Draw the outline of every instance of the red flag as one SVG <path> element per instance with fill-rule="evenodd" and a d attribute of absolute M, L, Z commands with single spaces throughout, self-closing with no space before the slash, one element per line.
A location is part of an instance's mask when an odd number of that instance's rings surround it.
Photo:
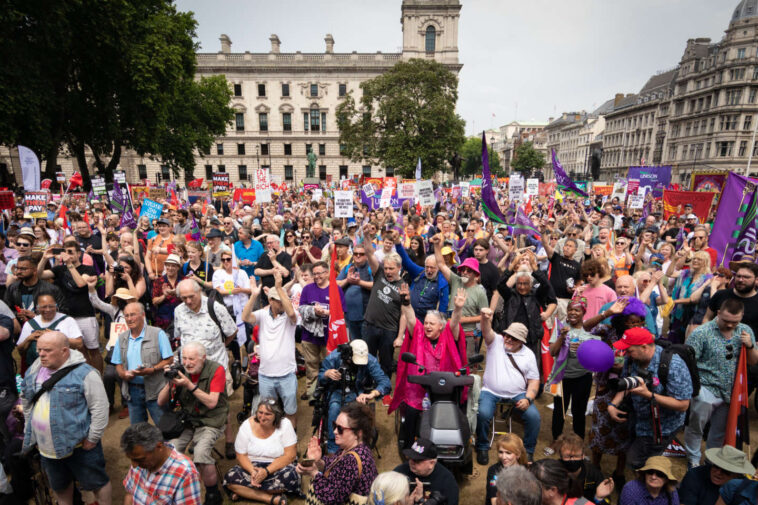
<path fill-rule="evenodd" d="M 187 187 L 191 189 L 199 189 L 203 183 L 204 179 L 200 178 L 201 179 L 195 179 L 187 183 Z"/>
<path fill-rule="evenodd" d="M 331 255 L 329 293 L 329 313 L 330 311 L 328 336 L 326 348 L 328 352 L 332 352 L 338 345 L 349 342 L 348 338 L 343 309 L 340 294 L 340 289 L 337 284 L 337 272 L 338 266 L 337 262 L 336 245 L 332 245 Z"/>
<path fill-rule="evenodd" d="M 83 218 L 84 221 L 88 224 L 90 223 L 89 214 L 88 216 L 88 211 L 85 211 Z"/>
<path fill-rule="evenodd" d="M 44 179 L 41 181 L 40 188 L 43 189 L 49 189 L 52 182 L 52 180 L 50 179 Z"/>
<path fill-rule="evenodd" d="M 730 445 L 742 450 L 743 444 L 748 445 L 749 441 L 748 414 L 748 394 L 747 377 L 746 348 L 741 346 L 740 354 L 732 391 L 731 400 L 726 426 L 726 430 L 724 442 L 725 445 Z"/>
<path fill-rule="evenodd" d="M 179 206 L 179 202 L 178 198 L 174 189 L 170 189 L 170 196 L 171 196 L 170 200 L 170 204 L 175 206 L 177 207 Z"/>
<path fill-rule="evenodd" d="M 69 180 L 69 190 L 73 190 L 77 187 L 81 187 L 83 184 L 82 176 L 80 172 L 75 172 L 71 177 Z"/>
<path fill-rule="evenodd" d="M 543 383 L 547 378 L 553 369 L 554 359 L 549 350 L 550 345 L 549 343 L 551 335 L 551 329 L 550 331 L 543 322 L 543 338 L 541 344 L 541 355 L 542 367 Z"/>
<path fill-rule="evenodd" d="M 68 223 L 66 214 L 68 210 L 68 209 L 65 205 L 61 204 L 59 211 L 58 217 L 60 217 L 63 221 L 63 226 L 65 229 L 69 228 L 69 224 Z"/>

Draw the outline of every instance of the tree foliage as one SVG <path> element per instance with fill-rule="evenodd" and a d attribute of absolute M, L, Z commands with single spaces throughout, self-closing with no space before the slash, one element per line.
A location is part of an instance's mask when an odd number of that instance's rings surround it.
<path fill-rule="evenodd" d="M 545 164 L 544 154 L 534 149 L 533 142 L 525 142 L 516 148 L 511 165 L 512 169 L 524 173 L 529 172 L 532 170 L 541 170 Z"/>
<path fill-rule="evenodd" d="M 480 177 L 482 174 L 481 139 L 477 137 L 472 137 L 465 140 L 460 153 L 462 158 L 461 175 L 476 177 Z M 503 171 L 498 153 L 494 150 L 492 146 L 488 144 L 488 154 L 490 171 L 494 175 L 501 175 Z"/>
<path fill-rule="evenodd" d="M 93 155 L 96 167 L 110 180 L 124 150 L 131 149 L 142 155 L 150 155 L 172 168 L 176 175 L 181 167 L 191 174 L 194 165 L 195 152 L 208 153 L 215 137 L 224 133 L 233 116 L 229 103 L 231 91 L 223 76 L 195 80 L 195 21 L 192 14 L 178 12 L 170 0 L 69 0 L 54 3 L 24 0 L 8 0 L 4 11 L 0 13 L 0 55 L 5 63 L 0 70 L 0 92 L 5 98 L 0 105 L 0 142 L 7 144 L 25 144 L 47 160 L 46 176 L 52 177 L 57 156 L 64 152 L 76 157 L 86 185 L 90 182 L 86 156 Z"/>
<path fill-rule="evenodd" d="M 446 161 L 451 160 L 464 141 L 464 122 L 455 112 L 458 77 L 443 65 L 434 61 L 418 59 L 397 63 L 386 73 L 361 84 L 362 95 L 358 103 L 350 92 L 337 108 L 337 121 L 344 155 L 350 157 L 352 161 L 378 163 L 386 167 L 393 167 L 398 175 L 410 177 L 414 174 L 418 157 L 422 160 L 423 176 L 428 178 L 436 171 L 446 169 Z"/>

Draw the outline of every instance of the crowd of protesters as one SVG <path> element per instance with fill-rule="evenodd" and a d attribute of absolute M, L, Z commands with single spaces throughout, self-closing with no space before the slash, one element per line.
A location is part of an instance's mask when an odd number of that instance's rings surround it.
<path fill-rule="evenodd" d="M 134 230 L 104 201 L 67 197 L 47 205 L 46 217 L 30 217 L 22 205 L 3 215 L 0 247 L 0 405 L 3 473 L 0 498 L 28 499 L 28 460 L 17 455 L 38 454 L 42 474 L 60 504 L 74 504 L 81 491 L 93 493 L 99 505 L 111 504 L 112 486 L 101 439 L 112 417 L 129 419 L 130 426 L 121 436 L 122 456 L 132 463 L 123 481 L 128 503 L 219 504 L 228 498 L 281 505 L 301 496 L 309 503 L 423 503 L 441 496 L 447 504 L 467 503 L 431 440 L 419 436 L 421 416 L 430 401 L 423 388 L 407 380 L 418 369 L 397 361 L 400 352 L 412 352 L 427 370 L 458 371 L 477 353 L 485 354 L 484 364 L 469 368 L 475 379 L 460 407 L 469 422 L 476 470 L 469 483 L 486 490 L 486 504 L 705 504 L 758 503 L 753 456 L 731 446 L 730 406 L 741 354 L 750 366 L 758 364 L 755 333 L 758 328 L 758 265 L 750 256 L 739 262 L 724 261 L 708 242 L 714 215 L 695 217 L 690 206 L 665 217 L 662 203 L 649 197 L 644 209 L 630 209 L 615 197 L 534 199 L 526 213 L 532 225 L 513 227 L 494 219 L 477 192 L 460 199 L 441 191 L 434 206 L 372 207 L 356 195 L 351 218 L 337 218 L 327 187 L 320 199 L 303 190 L 281 192 L 269 203 L 246 203 L 225 198 L 164 201 L 160 218 L 139 217 Z M 400 440 L 404 464 L 384 469 L 372 451 L 380 418 L 398 409 L 405 421 L 399 432 L 378 435 Z M 323 388 L 329 394 L 325 444 L 298 429 L 298 417 L 311 417 L 307 401 Z M 260 397 L 237 424 L 237 380 L 241 372 L 257 373 Z M 334 303 L 343 309 L 352 358 L 327 348 Z M 523 426 L 492 440 L 492 426 L 504 405 Z M 613 358 L 603 370 L 592 370 L 580 350 L 592 346 Z M 687 460 L 687 475 L 676 474 L 670 454 L 678 446 Z M 536 449 L 543 417 L 550 417 L 551 439 Z M 217 460 L 226 457 L 236 463 L 225 475 L 217 471 Z M 348 388 L 336 389 L 348 368 L 355 370 Z M 509 207 L 505 188 L 495 188 L 500 208 Z M 600 471 L 602 457 L 614 458 L 609 475 Z M 758 374 L 747 373 L 750 388 L 758 384 Z"/>

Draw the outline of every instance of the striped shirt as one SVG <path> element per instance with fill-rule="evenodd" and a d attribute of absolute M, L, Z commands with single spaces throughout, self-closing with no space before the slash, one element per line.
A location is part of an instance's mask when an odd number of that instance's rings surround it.
<path fill-rule="evenodd" d="M 171 454 L 157 471 L 152 473 L 143 468 L 131 466 L 123 481 L 126 492 L 132 497 L 134 505 L 172 504 L 179 505 L 201 505 L 201 490 L 199 474 L 193 462 L 188 458 L 169 445 L 171 449 Z"/>

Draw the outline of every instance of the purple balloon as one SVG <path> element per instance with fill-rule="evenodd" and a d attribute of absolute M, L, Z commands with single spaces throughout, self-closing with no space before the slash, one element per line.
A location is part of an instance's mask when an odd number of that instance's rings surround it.
<path fill-rule="evenodd" d="M 577 350 L 577 359 L 584 368 L 592 372 L 606 372 L 614 365 L 614 352 L 607 344 L 599 340 L 587 340 L 580 344 Z"/>

